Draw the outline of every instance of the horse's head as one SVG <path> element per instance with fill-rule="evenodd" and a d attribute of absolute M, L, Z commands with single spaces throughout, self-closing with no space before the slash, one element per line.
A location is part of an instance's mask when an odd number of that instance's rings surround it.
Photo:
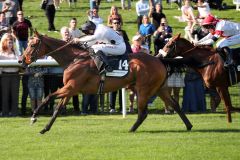
<path fill-rule="evenodd" d="M 42 44 L 42 35 L 41 35 L 36 31 L 34 31 L 34 36 L 29 39 L 28 46 L 24 52 L 23 55 L 22 64 L 25 66 L 30 64 L 35 61 L 39 58 L 43 56 L 44 56 L 44 46 Z"/>
<path fill-rule="evenodd" d="M 187 51 L 194 47 L 194 45 L 189 42 L 189 41 L 185 39 L 180 37 L 181 34 L 177 34 L 179 35 L 175 36 L 169 40 L 167 44 L 165 45 L 163 49 L 159 50 L 159 52 L 158 56 L 161 56 L 167 58 L 172 58 L 180 56 L 182 57 L 184 56 L 183 54 Z"/>

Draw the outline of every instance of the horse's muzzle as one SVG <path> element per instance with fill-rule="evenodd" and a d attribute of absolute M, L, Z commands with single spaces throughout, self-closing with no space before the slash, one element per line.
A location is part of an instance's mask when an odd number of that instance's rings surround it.
<path fill-rule="evenodd" d="M 23 68 L 27 68 L 28 66 L 29 65 L 25 62 L 25 58 L 23 58 L 23 59 L 18 61 L 18 63 L 22 65 Z"/>

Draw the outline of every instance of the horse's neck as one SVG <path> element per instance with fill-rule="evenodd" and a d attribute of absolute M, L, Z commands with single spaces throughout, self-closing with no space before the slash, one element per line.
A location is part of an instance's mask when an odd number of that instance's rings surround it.
<path fill-rule="evenodd" d="M 69 45 L 65 47 L 63 47 L 66 44 L 61 41 L 57 41 L 53 39 L 50 39 L 44 43 L 47 43 L 48 45 L 49 51 L 47 52 L 51 54 L 47 55 L 50 56 L 56 60 L 61 67 L 66 68 L 71 63 L 75 60 L 73 59 L 76 58 L 77 54 L 73 52 L 73 50 Z M 62 47 L 64 48 L 60 49 L 60 47 Z"/>

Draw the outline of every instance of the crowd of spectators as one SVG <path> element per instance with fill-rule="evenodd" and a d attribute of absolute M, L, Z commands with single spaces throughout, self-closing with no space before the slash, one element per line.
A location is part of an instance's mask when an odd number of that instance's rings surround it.
<path fill-rule="evenodd" d="M 1 95 L 7 96 L 1 99 L 0 109 L 1 116 L 18 116 L 18 101 L 20 81 L 22 83 L 21 114 L 26 115 L 27 100 L 29 94 L 31 105 L 31 112 L 35 109 L 49 93 L 53 93 L 59 88 L 63 86 L 62 77 L 63 73 L 63 69 L 57 67 L 33 67 L 26 69 L 21 77 L 21 81 L 18 75 L 20 69 L 16 67 L 1 68 Z M 148 54 L 156 55 L 164 46 L 172 36 L 173 28 L 168 24 L 167 17 L 163 9 L 162 1 L 150 1 L 140 0 L 136 2 L 136 23 L 137 21 L 136 34 L 131 38 L 129 38 L 126 31 L 121 29 L 124 23 L 124 19 L 118 11 L 117 6 L 112 6 L 108 15 L 106 25 L 116 31 L 119 35 L 123 36 L 129 54 L 136 54 L 140 52 Z M 0 20 L 1 30 L 5 29 L 7 33 L 2 38 L 0 44 L 0 59 L 16 59 L 21 61 L 23 52 L 27 46 L 29 36 L 31 36 L 33 31 L 31 21 L 25 18 L 22 9 L 23 1 L 9 0 L 0 0 L 2 10 Z M 175 100 L 179 102 L 179 97 L 180 89 L 184 86 L 183 97 L 183 110 L 187 112 L 206 111 L 204 88 L 201 78 L 189 69 L 183 82 L 183 74 L 174 73 L 168 80 L 169 93 L 172 93 Z M 202 19 L 206 17 L 211 11 L 208 3 L 203 0 L 198 0 L 195 6 L 192 6 L 190 0 L 185 0 L 182 5 L 182 1 L 176 1 L 182 13 L 181 20 L 187 23 L 185 29 L 185 38 L 190 40 L 194 38 L 200 39 L 207 33 L 198 26 Z M 89 114 L 94 114 L 98 112 L 98 94 L 82 94 L 82 108 L 80 112 L 79 103 L 79 95 L 73 96 L 73 107 L 75 113 L 84 115 Z M 63 41 L 68 41 L 74 38 L 78 38 L 84 35 L 78 28 L 77 23 L 77 18 L 72 17 L 69 21 L 69 26 L 63 26 L 60 31 L 61 36 Z M 48 21 L 48 32 L 58 32 L 55 27 L 54 21 L 56 10 L 60 9 L 60 4 L 63 1 L 55 0 L 48 0 L 46 9 L 44 11 Z M 87 18 L 96 25 L 104 23 L 103 19 L 99 14 L 99 10 L 100 0 L 89 0 L 90 8 L 86 14 Z M 110 114 L 116 112 L 116 101 L 117 93 L 119 93 L 119 111 L 122 107 L 121 98 L 121 90 L 109 93 L 110 102 L 109 107 Z M 129 112 L 134 112 L 134 97 L 137 97 L 133 87 L 130 86 L 129 100 L 130 100 Z M 49 105 L 45 106 L 44 111 L 47 113 L 52 113 L 55 102 L 51 100 Z M 131 1 L 129 0 L 126 8 L 125 0 L 121 0 L 121 6 L 123 10 L 132 10 Z M 69 7 L 76 7 L 77 0 L 68 0 Z M 195 92 L 193 86 L 199 91 L 202 90 L 201 95 L 194 95 L 191 91 Z M 165 113 L 169 113 L 171 109 L 169 106 L 165 106 Z M 152 97 L 148 104 L 153 104 L 155 97 Z M 196 104 L 202 104 L 191 108 L 189 106 L 196 103 Z M 193 9 L 197 9 L 198 13 L 195 17 Z M 195 103 L 194 98 L 188 97 L 194 97 L 199 101 Z M 51 59 L 51 57 L 42 57 L 45 59 Z M 190 98 L 194 102 L 189 101 Z"/>

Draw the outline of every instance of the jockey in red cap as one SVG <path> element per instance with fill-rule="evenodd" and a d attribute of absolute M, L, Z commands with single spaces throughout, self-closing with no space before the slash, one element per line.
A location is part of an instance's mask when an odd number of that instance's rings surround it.
<path fill-rule="evenodd" d="M 205 29 L 208 29 L 210 33 L 199 41 L 195 41 L 194 44 L 195 46 L 206 45 L 213 45 L 220 37 L 224 37 L 216 44 L 217 49 L 221 51 L 221 52 L 225 52 L 227 55 L 227 59 L 225 63 L 224 62 L 224 66 L 228 66 L 233 64 L 231 48 L 230 50 L 229 46 L 240 44 L 240 24 L 238 23 L 233 22 L 225 20 L 221 20 L 217 19 L 213 16 L 211 15 L 209 15 L 203 20 L 202 25 Z"/>

